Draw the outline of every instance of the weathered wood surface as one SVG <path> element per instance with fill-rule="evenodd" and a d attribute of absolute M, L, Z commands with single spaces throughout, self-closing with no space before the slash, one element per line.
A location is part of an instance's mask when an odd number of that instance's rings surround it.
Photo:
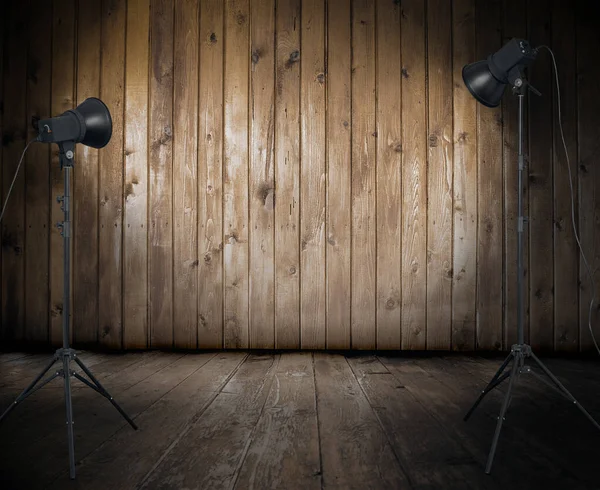
<path fill-rule="evenodd" d="M 78 352 L 92 370 L 139 425 L 139 431 L 133 431 L 106 400 L 80 383 L 74 381 L 74 403 L 76 426 L 77 481 L 69 481 L 61 383 L 51 384 L 17 407 L 0 429 L 0 477 L 7 488 L 35 490 L 39 488 L 248 488 L 362 488 L 495 489 L 566 488 L 593 490 L 600 484 L 594 464 L 595 453 L 588 448 L 597 446 L 600 436 L 574 407 L 531 377 L 521 376 L 503 432 L 491 477 L 484 474 L 483 469 L 503 393 L 494 390 L 467 424 L 461 418 L 500 363 L 502 358 L 485 359 L 460 355 L 407 357 L 316 353 L 249 354 L 242 352 L 183 354 L 150 352 L 119 355 Z M 600 380 L 597 360 L 547 359 L 548 365 L 596 417 L 600 410 L 594 388 Z M 36 374 L 47 354 L 1 355 L 0 381 L 2 406 L 19 391 L 16 382 L 24 383 Z"/>
<path fill-rule="evenodd" d="M 570 191 L 557 116 L 557 98 L 549 56 L 543 50 L 528 75 L 544 96 L 526 98 L 526 151 L 529 155 L 523 189 L 517 189 L 517 101 L 508 91 L 500 107 L 491 110 L 477 103 L 462 84 L 462 66 L 483 58 L 513 37 L 529 38 L 533 44 L 548 43 L 556 52 L 562 89 L 562 113 L 575 186 L 575 217 L 595 274 L 599 260 L 597 165 L 596 53 L 600 45 L 594 22 L 598 9 L 593 0 L 381 0 L 176 0 L 56 0 L 52 3 L 26 0 L 16 9 L 5 1 L 2 7 L 2 59 L 1 64 L 2 192 L 5 196 L 26 139 L 35 134 L 29 119 L 62 113 L 90 96 L 99 96 L 110 107 L 113 123 L 112 141 L 102 150 L 78 147 L 74 174 L 73 339 L 81 346 L 94 342 L 110 348 L 278 348 L 499 350 L 508 348 L 516 339 L 516 202 L 521 191 L 530 220 L 525 230 L 526 338 L 539 349 L 575 352 L 593 349 L 587 325 L 588 282 L 571 227 Z M 60 344 L 62 324 L 62 239 L 53 225 L 63 217 L 55 198 L 63 192 L 56 146 L 34 145 L 28 154 L 2 222 L 2 340 Z"/>

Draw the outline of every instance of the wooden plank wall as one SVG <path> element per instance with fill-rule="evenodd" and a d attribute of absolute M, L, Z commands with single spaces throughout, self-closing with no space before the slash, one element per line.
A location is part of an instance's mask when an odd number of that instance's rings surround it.
<path fill-rule="evenodd" d="M 102 150 L 77 147 L 74 187 L 73 338 L 78 345 L 98 343 L 110 348 L 238 348 L 495 350 L 509 347 L 516 340 L 516 193 L 522 191 L 530 219 L 526 242 L 526 336 L 537 349 L 574 352 L 593 348 L 586 318 L 591 291 L 571 226 L 570 188 L 560 132 L 550 55 L 542 51 L 529 76 L 543 97 L 529 97 L 526 118 L 527 178 L 519 191 L 516 179 L 516 102 L 509 94 L 494 111 L 477 104 L 462 84 L 461 67 L 486 55 L 514 36 L 553 46 L 561 72 L 562 114 L 576 197 L 575 215 L 593 272 L 600 281 L 600 166 L 597 50 L 600 46 L 596 6 L 592 0 L 226 0 L 27 0 L 19 3 L 3 2 L 0 25 L 1 189 L 5 197 L 24 146 L 33 135 L 30 119 L 61 113 L 93 95 L 102 98 L 111 109 L 114 127 L 111 143 Z M 2 223 L 1 340 L 60 343 L 63 310 L 61 237 L 53 225 L 62 215 L 55 197 L 63 192 L 56 147 L 34 145 L 27 155 Z M 594 325 L 600 336 L 598 309 L 594 309 Z"/>

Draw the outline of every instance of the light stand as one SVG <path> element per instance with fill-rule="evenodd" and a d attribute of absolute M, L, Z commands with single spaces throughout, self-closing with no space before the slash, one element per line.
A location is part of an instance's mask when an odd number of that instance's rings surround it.
<path fill-rule="evenodd" d="M 66 410 L 66 419 L 69 455 L 70 478 L 75 479 L 75 464 L 72 403 L 71 396 L 71 377 L 74 377 L 103 396 L 108 399 L 130 425 L 137 430 L 137 426 L 123 410 L 79 358 L 75 350 L 71 348 L 69 340 L 70 304 L 71 285 L 70 280 L 70 271 L 71 259 L 70 254 L 71 222 L 70 217 L 71 207 L 70 178 L 73 165 L 75 142 L 71 141 L 58 142 L 61 167 L 64 173 L 64 196 L 56 198 L 62 205 L 64 220 L 57 224 L 63 238 L 63 250 L 64 254 L 63 271 L 64 276 L 63 331 L 63 346 L 57 350 L 49 363 L 33 381 L 0 416 L 0 422 L 21 402 L 54 379 L 60 377 L 64 378 L 64 390 Z M 71 369 L 70 365 L 71 361 L 75 362 L 81 369 L 88 379 Z M 51 375 L 42 381 L 46 373 L 58 362 L 62 365 Z"/>
<path fill-rule="evenodd" d="M 523 245 L 524 224 L 528 221 L 523 215 L 523 207 L 522 186 L 525 161 L 523 150 L 524 99 L 527 88 L 540 96 L 538 91 L 528 84 L 524 76 L 518 70 L 508 77 L 513 85 L 513 91 L 518 97 L 518 198 L 517 271 L 517 343 L 511 347 L 511 351 L 492 379 L 479 396 L 464 418 L 466 422 L 486 395 L 508 378 L 510 380 L 502 404 L 485 470 L 486 474 L 490 474 L 505 416 L 512 399 L 512 395 L 515 384 L 521 374 L 531 374 L 574 404 L 592 423 L 599 430 L 600 426 L 595 420 L 533 352 L 530 346 L 525 343 L 524 336 Z M 532 359 L 547 377 L 542 376 L 531 369 L 526 363 L 526 359 Z M 512 363 L 510 370 L 506 368 Z"/>

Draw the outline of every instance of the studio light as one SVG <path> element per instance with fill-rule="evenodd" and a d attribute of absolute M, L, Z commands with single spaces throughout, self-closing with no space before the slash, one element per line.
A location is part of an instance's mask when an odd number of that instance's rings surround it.
<path fill-rule="evenodd" d="M 463 80 L 470 93 L 483 105 L 493 108 L 499 105 L 508 84 L 515 85 L 523 81 L 523 69 L 537 57 L 537 51 L 531 47 L 527 41 L 514 38 L 496 52 L 483 61 L 478 61 L 465 66 L 462 71 Z"/>
<path fill-rule="evenodd" d="M 56 378 L 63 378 L 66 410 L 66 419 L 70 477 L 75 479 L 75 462 L 72 401 L 71 396 L 71 381 L 74 377 L 107 399 L 133 428 L 137 429 L 136 425 L 78 357 L 77 352 L 70 347 L 70 336 L 69 332 L 71 287 L 71 255 L 70 251 L 72 234 L 70 180 L 73 167 L 75 145 L 79 143 L 94 148 L 102 148 L 109 143 L 112 133 L 112 121 L 109 110 L 103 102 L 96 98 L 88 98 L 75 109 L 67 111 L 57 117 L 40 120 L 34 125 L 38 131 L 39 135 L 26 146 L 9 190 L 0 218 L 3 214 L 25 153 L 32 142 L 54 143 L 58 145 L 60 163 L 64 176 L 64 195 L 57 197 L 64 215 L 63 221 L 57 224 L 63 238 L 63 316 L 62 320 L 63 346 L 55 352 L 54 356 L 43 370 L 3 413 L 0 417 L 0 422 L 23 400 Z M 75 362 L 82 370 L 82 374 L 71 369 L 71 362 Z M 56 368 L 52 369 L 56 363 L 60 364 Z M 51 374 L 45 376 L 52 368 Z"/>
<path fill-rule="evenodd" d="M 48 143 L 60 143 L 67 142 L 78 143 L 95 148 L 101 148 L 107 145 L 112 135 L 112 119 L 108 108 L 102 101 L 96 98 L 88 98 L 75 109 L 66 111 L 61 115 L 53 118 L 41 120 L 36 124 L 39 134 L 38 141 Z"/>
<path fill-rule="evenodd" d="M 520 39 L 512 39 L 497 52 L 488 57 L 486 61 L 480 61 L 464 66 L 462 73 L 465 85 L 478 102 L 488 107 L 497 107 L 500 103 L 506 87 L 510 85 L 514 94 L 518 96 L 518 179 L 517 190 L 518 194 L 517 241 L 517 343 L 511 347 L 511 351 L 492 379 L 481 393 L 464 418 L 468 419 L 486 395 L 508 379 L 508 386 L 497 422 L 485 471 L 490 473 L 504 420 L 511 401 L 515 383 L 521 374 L 531 374 L 562 395 L 573 404 L 600 430 L 600 426 L 594 419 L 535 354 L 524 339 L 524 277 L 523 254 L 523 233 L 528 220 L 523 214 L 523 174 L 525 166 L 525 157 L 523 149 L 524 127 L 524 99 L 527 91 L 542 95 L 529 84 L 525 75 L 525 68 L 537 57 L 538 49 L 545 48 L 550 52 L 553 61 L 557 85 L 559 126 L 569 169 L 568 153 L 565 142 L 560 113 L 560 90 L 554 53 L 545 45 L 536 49 L 532 48 L 527 41 Z M 541 371 L 541 375 L 526 363 L 530 358 Z M 573 192 L 571 188 L 572 209 L 574 209 Z M 573 219 L 573 228 L 577 237 L 576 225 Z M 585 257 L 581 251 L 586 264 Z"/>

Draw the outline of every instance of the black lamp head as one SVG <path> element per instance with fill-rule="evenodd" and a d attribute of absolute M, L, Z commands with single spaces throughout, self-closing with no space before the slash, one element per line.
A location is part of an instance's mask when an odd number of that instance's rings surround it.
<path fill-rule="evenodd" d="M 95 148 L 101 148 L 107 145 L 112 135 L 112 120 L 108 107 L 100 100 L 96 98 L 89 98 L 84 101 L 74 110 L 69 110 L 57 117 L 37 121 L 37 128 L 39 132 L 39 142 L 58 143 L 68 142 L 79 143 Z"/>
<path fill-rule="evenodd" d="M 513 84 L 522 83 L 523 69 L 537 57 L 537 50 L 533 49 L 526 40 L 513 38 L 498 51 L 490 56 L 484 61 L 480 61 L 464 66 L 462 71 L 463 81 L 470 92 L 479 102 L 488 107 L 495 107 L 499 105 L 507 84 Z"/>

